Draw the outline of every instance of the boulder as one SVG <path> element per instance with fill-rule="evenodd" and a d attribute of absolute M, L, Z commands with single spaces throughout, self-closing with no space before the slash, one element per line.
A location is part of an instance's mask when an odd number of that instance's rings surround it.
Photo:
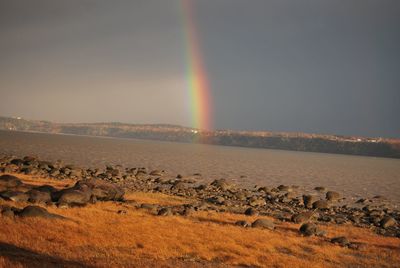
<path fill-rule="evenodd" d="M 318 186 L 313 189 L 316 191 L 321 192 L 325 192 L 327 190 L 326 187 L 320 186 Z"/>
<path fill-rule="evenodd" d="M 385 229 L 396 225 L 397 223 L 395 219 L 389 216 L 385 216 L 380 222 L 380 227 L 381 227 Z"/>
<path fill-rule="evenodd" d="M 57 189 L 50 185 L 42 185 L 40 186 L 34 187 L 33 189 L 41 192 L 45 192 L 52 193 L 57 191 Z"/>
<path fill-rule="evenodd" d="M 188 188 L 188 187 L 184 182 L 180 181 L 179 181 L 175 183 L 172 188 L 173 189 L 178 191 L 179 190 L 184 190 Z"/>
<path fill-rule="evenodd" d="M 224 179 L 217 179 L 219 180 L 215 180 L 210 184 L 213 186 L 223 191 L 225 191 L 232 188 L 232 185 L 229 183 Z"/>
<path fill-rule="evenodd" d="M 290 186 L 284 185 L 280 185 L 276 188 L 280 191 L 283 192 L 291 192 L 293 190 Z"/>
<path fill-rule="evenodd" d="M 22 182 L 18 177 L 6 174 L 7 175 L 4 175 L 0 176 L 0 186 L 8 187 L 9 188 L 16 187 L 22 185 Z"/>
<path fill-rule="evenodd" d="M 14 165 L 20 166 L 24 164 L 24 160 L 17 158 L 13 159 L 9 162 Z"/>
<path fill-rule="evenodd" d="M 251 225 L 249 222 L 242 220 L 238 221 L 237 222 L 236 220 L 235 225 L 245 227 L 250 227 Z"/>
<path fill-rule="evenodd" d="M 61 194 L 57 201 L 57 203 L 59 207 L 72 206 L 83 206 L 93 200 L 92 197 L 92 192 L 89 190 L 84 191 L 72 189 L 61 190 Z"/>
<path fill-rule="evenodd" d="M 244 214 L 248 216 L 255 216 L 259 214 L 257 210 L 253 208 L 249 208 L 245 210 Z"/>
<path fill-rule="evenodd" d="M 295 199 L 297 196 L 298 195 L 294 192 L 288 192 L 284 195 L 285 199 L 286 199 L 290 201 L 291 200 Z"/>
<path fill-rule="evenodd" d="M 361 250 L 366 248 L 366 244 L 365 243 L 357 242 L 351 242 L 346 246 L 349 248 L 355 250 Z"/>
<path fill-rule="evenodd" d="M 143 203 L 145 204 L 141 204 L 140 207 L 140 208 L 148 210 L 151 214 L 158 214 L 158 205 L 154 204 L 149 204 Z"/>
<path fill-rule="evenodd" d="M 123 201 L 124 195 L 125 193 L 123 189 L 117 185 L 104 181 L 96 179 L 91 179 L 89 180 L 81 180 L 77 182 L 73 188 L 79 190 L 81 190 L 87 187 L 88 188 L 92 191 L 92 195 L 98 200 L 103 201 Z"/>
<path fill-rule="evenodd" d="M 299 230 L 301 234 L 305 236 L 309 236 L 316 235 L 318 231 L 318 228 L 316 224 L 312 223 L 305 223 L 303 224 L 302 224 Z"/>
<path fill-rule="evenodd" d="M 27 206 L 18 213 L 18 216 L 23 217 L 39 217 L 53 219 L 62 219 L 65 217 L 62 217 L 62 216 L 50 213 L 44 208 L 37 206 Z"/>
<path fill-rule="evenodd" d="M 225 200 L 226 199 L 221 196 L 213 196 L 215 197 L 208 198 L 207 201 L 214 204 L 219 205 L 220 205 L 224 204 Z"/>
<path fill-rule="evenodd" d="M 29 162 L 33 162 L 38 161 L 38 157 L 36 156 L 30 155 L 32 156 L 25 156 L 23 159 L 23 160 L 25 163 Z"/>
<path fill-rule="evenodd" d="M 16 202 L 27 202 L 29 197 L 28 195 L 23 192 L 19 191 L 7 190 L 0 193 L 0 197 L 6 200 L 8 200 Z"/>
<path fill-rule="evenodd" d="M 334 201 L 339 199 L 340 198 L 340 194 L 338 192 L 332 191 L 328 191 L 326 194 L 326 200 L 330 201 Z"/>
<path fill-rule="evenodd" d="M 312 204 L 317 200 L 317 197 L 314 195 L 303 195 L 303 202 L 305 207 L 308 208 L 312 208 Z"/>
<path fill-rule="evenodd" d="M 9 209 L 5 209 L 1 211 L 1 215 L 4 217 L 14 217 L 14 215 L 15 215 L 13 210 Z"/>
<path fill-rule="evenodd" d="M 291 220 L 296 223 L 303 223 L 309 221 L 314 214 L 314 212 L 310 211 L 306 212 L 303 212 L 292 216 Z"/>
<path fill-rule="evenodd" d="M 259 192 L 264 192 L 265 193 L 269 192 L 269 189 L 267 187 L 263 186 L 259 188 L 258 189 Z"/>
<path fill-rule="evenodd" d="M 266 201 L 264 199 L 260 199 L 255 197 L 253 198 L 251 198 L 249 202 L 249 205 L 253 207 L 265 206 L 266 205 Z"/>
<path fill-rule="evenodd" d="M 165 171 L 163 170 L 154 170 L 150 172 L 149 175 L 154 176 L 161 176 L 165 174 Z"/>
<path fill-rule="evenodd" d="M 273 230 L 275 229 L 275 225 L 271 220 L 265 219 L 257 219 L 252 223 L 251 227 L 256 228 L 260 228 Z"/>
<path fill-rule="evenodd" d="M 27 192 L 28 196 L 29 196 L 28 201 L 32 203 L 41 203 L 46 204 L 51 203 L 51 196 L 50 192 L 42 191 L 40 191 L 36 189 L 33 189 Z"/>
<path fill-rule="evenodd" d="M 344 247 L 349 245 L 350 244 L 349 240 L 345 237 L 343 236 L 339 236 L 341 237 L 335 237 L 330 240 L 331 243 L 340 245 L 340 246 Z"/>
<path fill-rule="evenodd" d="M 172 214 L 172 210 L 169 208 L 161 208 L 158 212 L 157 216 L 158 215 L 159 216 L 171 216 Z"/>
<path fill-rule="evenodd" d="M 247 198 L 246 194 L 244 192 L 240 191 L 238 193 L 237 191 L 234 195 L 237 200 L 241 201 L 245 201 Z"/>
<path fill-rule="evenodd" d="M 180 212 L 180 215 L 184 216 L 188 216 L 192 215 L 195 211 L 194 208 L 190 207 L 185 207 L 187 208 L 183 209 L 184 210 Z"/>
<path fill-rule="evenodd" d="M 6 217 L 14 217 L 16 211 L 18 211 L 18 209 L 14 207 L 4 206 L 2 207 L 0 207 L 1 216 Z"/>
<path fill-rule="evenodd" d="M 329 208 L 329 203 L 325 200 L 317 200 L 319 201 L 315 201 L 312 205 L 312 208 L 315 209 L 325 209 Z"/>

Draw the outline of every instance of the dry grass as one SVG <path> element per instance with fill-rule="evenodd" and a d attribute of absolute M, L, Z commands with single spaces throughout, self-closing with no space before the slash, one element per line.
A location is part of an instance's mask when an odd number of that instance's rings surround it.
<path fill-rule="evenodd" d="M 112 202 L 104 202 L 82 208 L 60 209 L 49 206 L 48 211 L 68 217 L 71 220 L 50 220 L 38 218 L 24 219 L 13 219 L 0 217 L 0 266 L 11 267 L 38 266 L 43 267 L 57 263 L 72 267 L 84 265 L 106 267 L 130 267 L 157 266 L 174 267 L 232 265 L 271 267 L 333 267 L 344 266 L 393 267 L 400 263 L 400 240 L 396 238 L 385 238 L 374 234 L 369 230 L 346 226 L 324 227 L 328 232 L 329 236 L 346 235 L 350 240 L 365 243 L 365 247 L 360 250 L 353 250 L 333 245 L 322 238 L 303 238 L 297 233 L 298 225 L 287 223 L 279 224 L 276 231 L 237 227 L 233 223 L 238 220 L 254 220 L 254 217 L 226 213 L 198 212 L 188 217 L 173 216 L 169 217 L 160 217 L 152 215 L 144 210 L 138 210 L 128 204 L 120 204 Z M 178 204 L 186 201 L 181 198 L 155 194 L 132 193 L 128 195 L 128 199 L 146 203 Z M 126 210 L 128 214 L 117 214 L 120 209 Z M 49 184 L 54 181 L 44 181 Z M 27 180 L 32 178 L 23 177 Z"/>

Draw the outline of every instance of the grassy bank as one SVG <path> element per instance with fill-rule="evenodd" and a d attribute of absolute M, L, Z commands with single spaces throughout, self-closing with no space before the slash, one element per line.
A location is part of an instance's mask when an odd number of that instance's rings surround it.
<path fill-rule="evenodd" d="M 135 204 L 140 203 L 171 205 L 191 202 L 187 199 L 160 194 L 138 193 L 127 193 L 125 203 L 111 202 L 100 202 L 81 208 L 60 209 L 54 206 L 46 207 L 50 212 L 65 216 L 68 220 L 33 218 L 14 218 L 0 217 L 0 266 L 9 267 L 44 267 L 59 264 L 69 267 L 91 266 L 98 267 L 191 267 L 236 265 L 240 266 L 277 267 L 352 267 L 356 266 L 393 267 L 400 263 L 400 239 L 379 236 L 367 229 L 356 228 L 349 225 L 321 226 L 328 234 L 326 238 L 316 237 L 302 237 L 298 232 L 299 224 L 276 222 L 277 228 L 273 231 L 254 228 L 245 228 L 233 225 L 237 220 L 254 221 L 256 217 L 227 213 L 205 212 L 195 212 L 188 216 L 157 216 L 144 209 L 137 209 Z M 352 241 L 363 243 L 362 247 L 357 250 L 340 247 L 329 242 L 329 238 L 343 234 Z M 49 184 L 59 188 L 71 185 L 74 181 L 56 181 L 18 175 L 25 183 L 36 184 Z M 10 205 L 22 207 L 28 204 L 0 201 L 0 205 Z"/>

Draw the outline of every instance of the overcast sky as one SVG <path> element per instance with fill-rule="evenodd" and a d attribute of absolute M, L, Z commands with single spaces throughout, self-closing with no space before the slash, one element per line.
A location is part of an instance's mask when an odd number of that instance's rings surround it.
<path fill-rule="evenodd" d="M 209 77 L 213 102 L 213 120 L 215 129 L 262 130 L 395 137 L 400 138 L 400 1 L 370 0 L 291 0 L 199 0 L 194 2 L 194 19 L 197 26 L 205 67 Z M 85 1 L 0 0 L 0 115 L 66 122 L 92 122 L 117 121 L 131 123 L 167 123 L 191 126 L 188 91 L 186 86 L 184 25 L 181 2 L 177 0 Z"/>

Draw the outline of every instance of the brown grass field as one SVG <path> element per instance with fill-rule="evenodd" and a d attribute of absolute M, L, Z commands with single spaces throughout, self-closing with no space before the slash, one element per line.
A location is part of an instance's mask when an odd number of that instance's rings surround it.
<path fill-rule="evenodd" d="M 0 267 L 145 267 L 228 267 L 232 266 L 251 267 L 400 267 L 400 239 L 378 236 L 370 230 L 353 227 L 349 225 L 321 227 L 328 232 L 328 238 L 312 237 L 301 237 L 298 232 L 299 225 L 290 223 L 277 223 L 277 229 L 273 231 L 235 226 L 234 222 L 238 220 L 253 221 L 255 217 L 225 213 L 207 212 L 196 212 L 190 216 L 174 216 L 162 217 L 153 215 L 145 210 L 135 208 L 131 203 L 101 202 L 81 208 L 60 209 L 54 206 L 46 208 L 51 212 L 66 216 L 69 220 L 33 218 L 13 218 L 0 217 Z M 125 199 L 142 203 L 153 203 L 169 205 L 185 203 L 191 200 L 158 194 L 128 193 Z M 328 242 L 329 238 L 343 234 L 352 240 L 366 244 L 358 250 L 339 247 Z M 17 175 L 27 183 L 36 184 L 50 184 L 59 188 L 74 183 L 71 181 L 57 181 L 33 178 L 27 176 Z M 22 207 L 27 204 L 0 201 L 0 204 L 7 204 Z M 118 214 L 118 210 L 126 210 L 127 214 Z"/>

